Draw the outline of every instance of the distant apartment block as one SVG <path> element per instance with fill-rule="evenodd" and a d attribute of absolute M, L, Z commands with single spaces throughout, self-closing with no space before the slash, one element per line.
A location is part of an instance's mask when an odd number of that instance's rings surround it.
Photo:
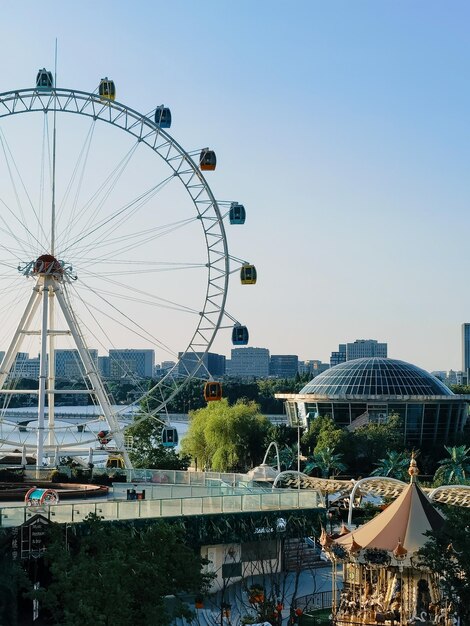
<path fill-rule="evenodd" d="M 226 356 L 215 353 L 191 352 L 184 354 L 180 352 L 178 355 L 179 360 L 178 365 L 178 374 L 182 376 L 193 375 L 199 378 L 206 379 L 213 377 L 223 377 L 225 374 L 225 366 Z"/>
<path fill-rule="evenodd" d="M 313 378 L 330 368 L 330 366 L 328 363 L 324 363 L 320 360 L 312 359 L 311 360 L 299 361 L 299 366 L 298 368 L 299 374 L 308 374 Z"/>
<path fill-rule="evenodd" d="M 110 376 L 110 360 L 109 356 L 98 356 L 98 370 L 100 375 L 104 378 L 109 378 Z"/>
<path fill-rule="evenodd" d="M 55 352 L 55 374 L 56 378 L 61 378 L 70 380 L 83 378 L 85 373 L 83 365 L 80 358 L 78 350 L 74 349 L 57 349 Z M 90 349 L 89 353 L 95 367 L 98 368 L 98 351 L 95 349 Z"/>
<path fill-rule="evenodd" d="M 463 323 L 461 329 L 461 336 L 462 358 L 462 371 L 468 374 L 468 370 L 470 370 L 470 323 Z"/>
<path fill-rule="evenodd" d="M 269 365 L 269 375 L 278 378 L 295 378 L 298 372 L 298 368 L 299 360 L 297 355 L 271 355 Z"/>
<path fill-rule="evenodd" d="M 156 364 L 154 373 L 155 377 L 159 378 L 165 376 L 169 371 L 173 369 L 176 364 L 174 361 L 164 361 L 160 364 Z"/>
<path fill-rule="evenodd" d="M 359 339 L 351 343 L 346 343 L 346 360 L 348 361 L 361 358 L 372 357 L 376 357 L 387 358 L 387 343 L 379 343 L 378 341 L 370 339 Z"/>
<path fill-rule="evenodd" d="M 330 360 L 330 366 L 333 367 L 337 365 L 346 361 L 346 344 L 339 344 L 338 351 L 334 351 L 331 353 Z"/>
<path fill-rule="evenodd" d="M 248 347 L 246 348 L 235 348 L 231 350 L 230 370 L 228 374 L 232 377 L 247 378 L 267 378 L 269 374 L 270 357 L 269 350 L 265 348 L 256 348 Z"/>
<path fill-rule="evenodd" d="M 152 378 L 154 372 L 155 360 L 155 351 L 152 349 L 111 349 L 109 352 L 109 377 L 113 379 L 130 378 L 138 377 L 139 378 Z"/>

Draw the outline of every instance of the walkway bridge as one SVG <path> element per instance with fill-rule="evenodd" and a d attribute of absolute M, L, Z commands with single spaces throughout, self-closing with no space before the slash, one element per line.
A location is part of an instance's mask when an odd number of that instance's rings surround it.
<path fill-rule="evenodd" d="M 56 523 L 80 523 L 92 512 L 106 521 L 138 520 L 224 514 L 269 512 L 317 509 L 325 506 L 323 497 L 318 490 L 271 489 L 252 483 L 245 474 L 224 474 L 212 472 L 203 472 L 156 470 L 119 470 L 119 475 L 126 474 L 127 482 L 115 482 L 108 499 L 83 500 L 31 508 L 19 503 L 15 506 L 0 503 L 0 527 L 4 528 L 20 526 L 38 513 Z"/>

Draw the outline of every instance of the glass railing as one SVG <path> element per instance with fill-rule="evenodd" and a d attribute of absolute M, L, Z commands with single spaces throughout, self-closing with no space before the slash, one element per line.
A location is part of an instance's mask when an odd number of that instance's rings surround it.
<path fill-rule="evenodd" d="M 85 501 L 71 504 L 63 503 L 41 507 L 0 507 L 0 526 L 5 527 L 12 527 L 21 525 L 38 513 L 54 522 L 63 523 L 73 523 L 82 522 L 91 512 L 106 521 L 174 517 L 184 515 L 193 515 L 226 513 L 318 508 L 324 506 L 323 499 L 320 492 L 283 490 L 270 493 L 221 495 L 204 495 L 193 497 L 162 497 L 158 499 L 142 499 L 129 501 L 107 500 L 93 502 Z"/>

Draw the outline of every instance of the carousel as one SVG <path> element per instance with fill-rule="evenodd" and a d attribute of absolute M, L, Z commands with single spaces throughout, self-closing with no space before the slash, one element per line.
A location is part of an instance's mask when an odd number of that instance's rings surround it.
<path fill-rule="evenodd" d="M 438 577 L 420 562 L 418 551 L 428 540 L 424 533 L 438 529 L 444 524 L 444 518 L 434 507 L 417 482 L 418 468 L 413 457 L 409 468 L 410 482 L 397 499 L 375 518 L 352 532 L 344 524 L 338 536 L 329 535 L 323 529 L 321 539 L 322 546 L 333 563 L 333 579 L 337 576 L 337 564 L 342 564 L 343 588 L 339 598 L 335 598 L 333 609 L 333 624 L 341 626 L 389 624 L 393 626 L 414 624 L 451 626 L 455 623 L 452 608 L 443 597 L 439 585 Z M 332 587 L 336 590 L 336 579 Z"/>

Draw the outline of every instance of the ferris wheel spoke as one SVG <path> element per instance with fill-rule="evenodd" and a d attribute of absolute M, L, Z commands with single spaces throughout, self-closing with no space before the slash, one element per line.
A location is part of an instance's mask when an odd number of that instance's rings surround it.
<path fill-rule="evenodd" d="M 132 325 L 125 324 L 117 318 L 110 315 L 98 307 L 84 300 L 76 290 L 74 291 L 88 310 L 92 309 L 104 315 L 109 319 L 119 324 L 125 329 L 130 331 L 137 336 L 146 340 L 153 342 L 173 355 L 174 353 L 165 343 L 150 333 L 129 316 L 123 312 L 118 308 L 108 301 L 95 291 L 91 290 L 98 298 L 112 309 L 128 322 L 131 322 Z"/>
<path fill-rule="evenodd" d="M 86 251 L 86 249 L 94 249 L 99 242 L 101 246 L 102 236 L 102 232 L 105 227 L 114 222 L 113 227 L 107 231 L 107 234 L 104 239 L 115 231 L 119 227 L 135 215 L 138 210 L 165 185 L 174 177 L 170 176 L 142 194 L 111 215 L 104 219 L 93 228 L 86 232 L 74 242 L 74 244 L 68 248 L 69 253 L 77 252 L 77 250 Z M 77 244 L 95 234 L 99 236 L 89 242 L 86 248 L 77 248 Z"/>
<path fill-rule="evenodd" d="M 67 208 L 70 204 L 69 214 L 64 232 L 64 240 L 61 247 L 66 247 L 72 232 L 76 219 L 79 201 L 81 194 L 86 172 L 96 124 L 96 120 L 92 119 L 84 140 L 83 144 L 78 154 L 77 159 L 58 209 L 57 216 L 58 222 L 65 213 Z M 69 200 L 74 190 L 73 199 Z"/>
<path fill-rule="evenodd" d="M 14 173 L 16 173 L 21 188 L 32 213 L 37 223 L 41 230 L 44 237 L 46 236 L 40 219 L 32 201 L 22 176 L 7 140 L 3 130 L 0 128 L 0 142 L 12 189 L 15 197 L 16 203 L 20 217 L 13 212 L 15 219 L 22 227 L 25 232 L 30 236 L 29 247 L 31 250 L 33 248 L 31 240 L 35 240 L 38 244 L 41 250 L 43 246 L 33 234 L 27 226 L 28 221 L 25 215 L 20 197 L 20 193 L 16 183 Z M 2 203 L 10 213 L 12 211 L 2 199 Z"/>
<path fill-rule="evenodd" d="M 124 173 L 138 146 L 135 142 L 131 147 L 92 195 L 78 211 L 74 220 L 63 227 L 65 231 L 71 231 L 80 225 L 80 230 L 86 236 L 88 233 L 87 229 L 94 230 L 93 227 L 107 200 L 111 194 L 117 183 Z M 70 246 L 65 246 L 64 251 L 70 250 Z M 84 223 L 80 224 L 80 220 L 85 219 Z"/>
<path fill-rule="evenodd" d="M 120 248 L 114 248 L 103 256 L 104 259 L 118 258 L 125 252 L 135 249 L 139 250 L 143 244 L 156 240 L 169 234 L 181 229 L 190 224 L 194 224 L 196 218 L 189 218 L 191 219 L 182 220 L 178 222 L 149 229 L 135 233 L 124 234 L 113 239 L 105 237 L 99 240 L 99 245 L 100 249 L 123 242 L 127 242 L 131 239 L 131 243 Z M 79 247 L 73 251 L 75 254 L 79 254 L 81 258 L 88 252 L 96 250 L 96 245 L 94 241 L 81 248 Z"/>
<path fill-rule="evenodd" d="M 131 299 L 136 297 L 136 293 L 144 296 L 150 298 L 150 302 L 161 307 L 167 308 L 197 315 L 201 314 L 195 309 L 173 301 L 161 297 L 149 292 L 139 289 L 134 285 L 130 285 L 115 280 L 108 277 L 103 277 L 103 281 L 118 287 L 129 292 L 129 296 Z M 96 278 L 101 278 L 102 274 L 94 274 L 88 273 Z M 92 290 L 97 293 L 90 285 L 84 284 L 85 287 Z"/>

